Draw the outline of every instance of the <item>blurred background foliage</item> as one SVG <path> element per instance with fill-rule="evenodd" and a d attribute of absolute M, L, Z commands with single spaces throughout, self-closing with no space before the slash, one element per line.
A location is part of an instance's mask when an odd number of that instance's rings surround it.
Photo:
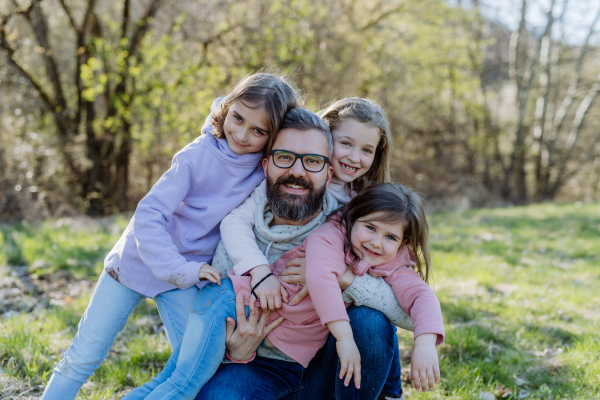
<path fill-rule="evenodd" d="M 596 98 L 600 88 L 600 62 L 595 30 L 600 14 L 596 6 L 582 12 L 595 15 L 593 22 L 584 24 L 584 38 L 576 43 L 568 38 L 566 17 L 582 10 L 566 0 L 521 0 L 513 2 L 518 27 L 508 28 L 484 13 L 479 0 L 457 3 L 439 0 L 318 0 L 222 0 L 107 0 L 0 0 L 0 220 L 31 220 L 77 214 L 104 215 L 132 209 L 167 168 L 174 153 L 198 136 L 213 100 L 248 73 L 266 68 L 289 74 L 303 92 L 307 108 L 315 110 L 338 98 L 350 96 L 369 97 L 381 103 L 388 112 L 396 141 L 393 177 L 426 193 L 431 209 L 526 203 L 551 200 L 597 200 L 600 196 L 600 122 Z"/>

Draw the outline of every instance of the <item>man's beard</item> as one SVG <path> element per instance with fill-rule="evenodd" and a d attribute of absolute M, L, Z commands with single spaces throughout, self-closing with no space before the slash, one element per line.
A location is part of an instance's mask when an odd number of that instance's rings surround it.
<path fill-rule="evenodd" d="M 267 177 L 267 199 L 273 213 L 280 218 L 290 221 L 302 221 L 313 216 L 321 209 L 326 189 L 326 183 L 320 188 L 314 191 L 314 186 L 308 181 L 298 177 L 288 175 L 277 179 L 274 183 Z M 307 195 L 298 195 L 287 193 L 282 191 L 281 186 L 287 184 L 291 184 L 304 186 L 309 190 Z"/>

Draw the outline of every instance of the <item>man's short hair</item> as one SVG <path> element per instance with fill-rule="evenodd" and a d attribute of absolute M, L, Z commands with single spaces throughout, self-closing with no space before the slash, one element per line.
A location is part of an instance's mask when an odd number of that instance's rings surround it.
<path fill-rule="evenodd" d="M 333 151 L 333 141 L 329 126 L 327 123 L 315 114 L 306 109 L 300 108 L 289 110 L 285 115 L 280 130 L 287 129 L 294 129 L 303 131 L 310 130 L 316 130 L 321 132 L 324 136 L 327 142 L 328 157 L 331 158 Z"/>

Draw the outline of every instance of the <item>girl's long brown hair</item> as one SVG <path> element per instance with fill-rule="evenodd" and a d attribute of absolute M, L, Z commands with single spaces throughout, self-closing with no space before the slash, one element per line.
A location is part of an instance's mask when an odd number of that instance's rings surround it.
<path fill-rule="evenodd" d="M 318 113 L 320 117 L 329 123 L 332 133 L 342 121 L 350 118 L 362 123 L 379 128 L 380 139 L 375 151 L 373 163 L 367 172 L 353 182 L 353 189 L 358 191 L 365 187 L 372 182 L 390 182 L 390 155 L 392 150 L 393 140 L 391 134 L 390 124 L 382 107 L 372 100 L 355 97 L 338 100 L 334 102 L 324 110 Z"/>
<path fill-rule="evenodd" d="M 246 76 L 241 82 L 237 84 L 212 113 L 212 122 L 214 129 L 213 135 L 218 139 L 225 138 L 223 127 L 225 120 L 232 103 L 238 99 L 243 105 L 249 108 L 256 109 L 263 107 L 267 116 L 269 123 L 268 132 L 269 138 L 265 147 L 265 152 L 269 149 L 274 141 L 279 130 L 284 117 L 287 111 L 300 107 L 298 94 L 292 83 L 286 77 L 268 73 L 254 73 Z"/>
<path fill-rule="evenodd" d="M 354 223 L 360 218 L 376 213 L 381 213 L 376 220 L 388 223 L 400 222 L 403 226 L 403 240 L 415 256 L 416 265 L 412 266 L 425 282 L 428 282 L 431 273 L 430 254 L 428 246 L 428 235 L 429 231 L 424 210 L 423 200 L 418 193 L 403 185 L 390 183 L 373 183 L 359 192 L 350 202 L 329 216 L 329 220 L 338 220 L 345 229 L 344 252 L 351 251 L 351 233 Z"/>

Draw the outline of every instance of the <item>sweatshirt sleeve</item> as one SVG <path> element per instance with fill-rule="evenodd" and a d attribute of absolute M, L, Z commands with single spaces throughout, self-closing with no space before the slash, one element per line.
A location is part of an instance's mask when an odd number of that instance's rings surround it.
<path fill-rule="evenodd" d="M 343 293 L 344 302 L 351 302 L 358 306 L 364 306 L 375 309 L 382 312 L 390 321 L 394 325 L 403 329 L 413 331 L 413 324 L 411 319 L 407 314 L 400 306 L 394 292 L 389 284 L 385 282 L 383 278 L 366 274 L 362 276 L 356 276 L 353 283 Z"/>
<path fill-rule="evenodd" d="M 260 265 L 269 265 L 268 260 L 258 247 L 255 234 L 253 230 L 255 223 L 255 212 L 266 196 L 266 182 L 264 179 L 261 184 L 255 188 L 248 198 L 241 204 L 227 215 L 222 221 L 220 226 L 221 238 L 229 256 L 233 264 L 234 273 L 239 276 L 243 275 L 254 268 Z"/>
<path fill-rule="evenodd" d="M 188 157 L 183 153 L 177 153 L 173 159 L 171 167 L 156 183 L 149 192 L 139 203 L 133 218 L 133 232 L 141 259 L 152 271 L 157 278 L 181 289 L 185 289 L 199 282 L 198 275 L 200 269 L 204 263 L 188 262 L 179 252 L 166 229 L 170 222 L 174 212 L 185 198 L 193 186 L 193 167 Z"/>
<path fill-rule="evenodd" d="M 326 223 L 307 236 L 306 243 L 306 284 L 316 311 L 320 318 L 323 325 L 333 321 L 342 320 L 349 320 L 338 282 L 339 277 L 343 274 L 346 268 L 345 260 L 343 234 L 339 228 L 332 223 Z"/>
<path fill-rule="evenodd" d="M 444 331 L 443 320 L 439 301 L 431 289 L 412 268 L 407 266 L 397 269 L 389 276 L 384 278 L 387 283 L 390 284 L 401 306 L 412 320 L 414 328 L 414 337 L 427 333 L 432 333 L 437 334 L 436 346 L 442 344 L 445 336 Z"/>

